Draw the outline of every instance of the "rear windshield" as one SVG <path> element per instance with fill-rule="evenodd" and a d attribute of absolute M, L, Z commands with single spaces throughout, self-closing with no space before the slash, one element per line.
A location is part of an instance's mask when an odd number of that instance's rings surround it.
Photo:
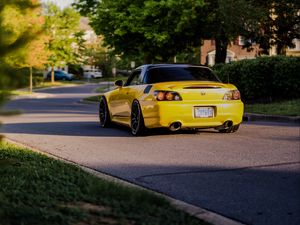
<path fill-rule="evenodd" d="M 209 81 L 220 82 L 216 75 L 213 74 L 212 71 L 206 68 L 193 66 L 183 67 L 179 66 L 177 67 L 172 66 L 174 67 L 162 67 L 150 68 L 145 79 L 145 83 L 149 84 L 162 82 L 179 81 L 191 81 L 195 80 L 200 81 Z"/>

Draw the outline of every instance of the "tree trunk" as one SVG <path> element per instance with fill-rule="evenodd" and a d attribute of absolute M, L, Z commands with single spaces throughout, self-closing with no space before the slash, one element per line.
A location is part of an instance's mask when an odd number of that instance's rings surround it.
<path fill-rule="evenodd" d="M 30 72 L 29 83 L 29 92 L 32 93 L 33 87 L 33 77 L 32 70 L 32 66 L 29 67 Z"/>
<path fill-rule="evenodd" d="M 146 53 L 144 57 L 144 63 L 147 64 L 151 64 L 152 62 L 152 56 L 151 55 Z"/>
<path fill-rule="evenodd" d="M 276 48 L 277 54 L 278 55 L 286 55 L 286 46 L 284 44 L 280 43 L 278 43 Z"/>
<path fill-rule="evenodd" d="M 217 37 L 216 37 L 215 41 L 216 51 L 215 60 L 215 64 L 221 63 L 225 63 L 226 61 L 227 54 L 228 40 L 225 36 L 226 35 L 221 35 Z"/>
<path fill-rule="evenodd" d="M 54 83 L 55 79 L 54 78 L 54 66 L 52 66 L 51 69 L 51 83 Z"/>

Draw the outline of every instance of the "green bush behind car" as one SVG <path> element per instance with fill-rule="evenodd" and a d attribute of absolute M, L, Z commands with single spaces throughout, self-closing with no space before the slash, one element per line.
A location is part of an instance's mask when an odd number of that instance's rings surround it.
<path fill-rule="evenodd" d="M 257 101 L 268 102 L 276 100 L 296 99 L 300 97 L 299 86 L 300 88 L 300 57 L 273 56 L 275 57 L 261 57 L 250 60 L 248 59 L 226 64 L 217 65 L 213 67 L 214 72 L 218 75 L 221 80 L 226 83 L 229 82 L 235 84 L 240 91 L 243 99 L 247 102 L 253 102 Z"/>

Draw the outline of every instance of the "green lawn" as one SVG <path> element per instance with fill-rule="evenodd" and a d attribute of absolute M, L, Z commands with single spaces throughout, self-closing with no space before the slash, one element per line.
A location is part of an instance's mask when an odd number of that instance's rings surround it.
<path fill-rule="evenodd" d="M 100 100 L 101 95 L 97 95 L 95 96 L 91 96 L 83 99 L 84 101 L 97 102 Z"/>
<path fill-rule="evenodd" d="M 107 91 L 111 88 L 115 86 L 111 85 L 109 86 L 96 88 L 94 91 L 96 93 L 103 93 Z"/>
<path fill-rule="evenodd" d="M 253 113 L 271 115 L 275 115 L 294 116 L 300 116 L 300 99 L 294 99 L 296 100 L 292 100 L 277 102 L 265 104 L 245 104 L 245 112 L 248 113 Z"/>
<path fill-rule="evenodd" d="M 119 184 L 103 180 L 88 173 L 76 166 L 67 164 L 57 160 L 52 159 L 40 154 L 8 144 L 1 143 L 0 149 L 0 224 L 7 225 L 32 225 L 37 224 L 50 225 L 55 225 L 59 224 L 66 225 L 70 224 L 75 225 L 90 225 L 110 224 L 131 225 L 135 224 L 152 225 L 176 225 L 202 225 L 207 224 L 172 207 L 167 200 L 144 191 L 122 186 Z"/>
<path fill-rule="evenodd" d="M 52 83 L 51 81 L 46 81 L 42 83 L 37 86 L 34 87 L 34 89 L 39 89 L 43 88 L 60 86 L 73 85 L 78 85 L 83 84 L 86 82 L 79 80 L 75 80 L 77 81 L 56 81 Z"/>

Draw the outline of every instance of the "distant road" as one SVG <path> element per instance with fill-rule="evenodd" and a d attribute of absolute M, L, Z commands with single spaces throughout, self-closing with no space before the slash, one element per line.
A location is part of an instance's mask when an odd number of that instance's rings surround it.
<path fill-rule="evenodd" d="M 7 108 L 14 109 L 22 109 L 24 114 L 17 116 L 1 118 L 4 123 L 4 133 L 8 138 L 57 156 L 134 183 L 166 194 L 173 197 L 218 213 L 247 224 L 264 225 L 300 225 L 300 148 L 299 127 L 285 124 L 255 123 L 244 123 L 238 132 L 233 134 L 221 134 L 212 130 L 207 130 L 196 133 L 184 132 L 174 134 L 160 130 L 153 132 L 150 136 L 142 137 L 134 137 L 130 135 L 129 129 L 123 127 L 101 128 L 98 123 L 97 105 L 79 103 L 80 98 L 91 95 L 91 91 L 100 85 L 84 85 L 74 87 L 56 88 L 38 91 L 45 94 L 46 98 L 26 99 L 18 99 L 7 104 Z"/>

